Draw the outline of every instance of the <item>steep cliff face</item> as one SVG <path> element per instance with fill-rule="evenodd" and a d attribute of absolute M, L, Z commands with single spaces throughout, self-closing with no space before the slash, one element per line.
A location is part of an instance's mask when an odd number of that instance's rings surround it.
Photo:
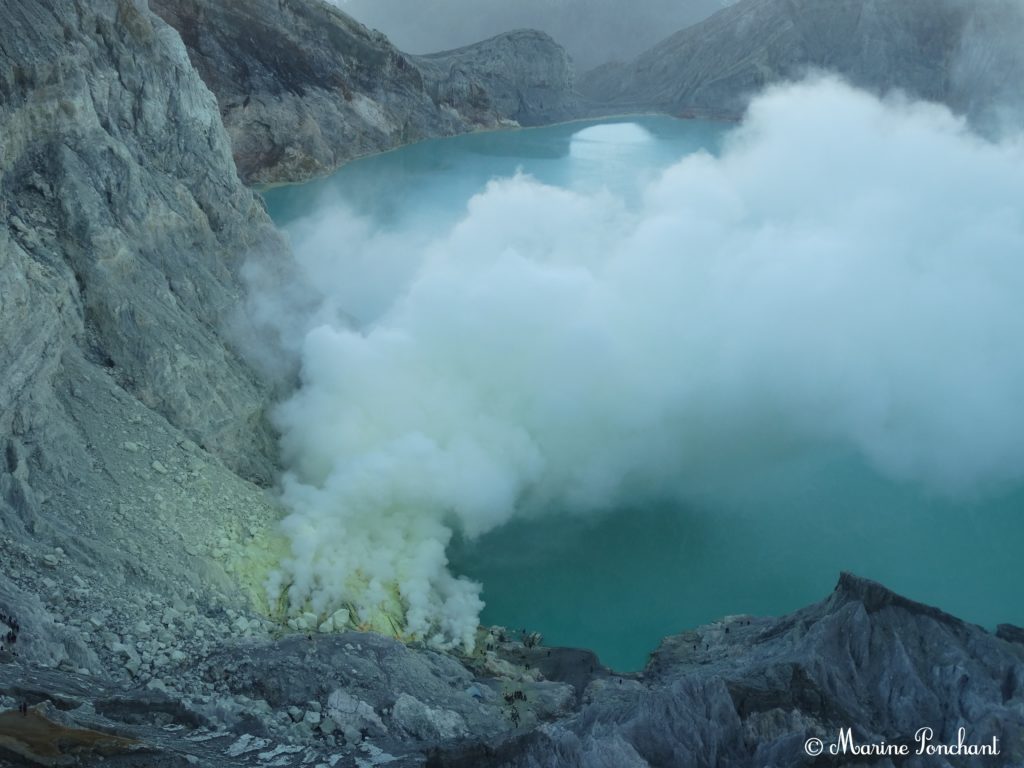
<path fill-rule="evenodd" d="M 580 89 L 592 113 L 654 110 L 676 115 L 740 116 L 750 97 L 765 85 L 799 77 L 816 68 L 840 73 L 854 84 L 881 92 L 899 88 L 917 97 L 946 103 L 984 123 L 998 118 L 997 111 L 1008 105 L 1024 105 L 1024 58 L 1019 41 L 1024 40 L 1024 11 L 1011 0 L 745 0 L 694 26 L 678 32 L 629 63 L 603 66 L 581 76 Z"/>
<path fill-rule="evenodd" d="M 6 225 L 0 231 L 0 543 L 0 608 L 29 628 L 20 650 L 27 658 L 99 670 L 99 662 L 72 627 L 95 611 L 148 612 L 135 602 L 143 590 L 169 595 L 209 595 L 231 587 L 198 554 L 210 539 L 246 525 L 268 526 L 274 512 L 249 479 L 268 484 L 274 475 L 274 444 L 264 417 L 269 392 L 228 344 L 225 330 L 242 294 L 237 272 L 247 257 L 288 258 L 259 201 L 238 180 L 214 99 L 196 74 L 176 33 L 140 3 L 129 0 L 29 0 L 4 5 L 0 36 L 0 208 Z M 54 620 L 67 610 L 75 619 Z"/>
<path fill-rule="evenodd" d="M 429 137 L 449 135 L 516 122 L 534 124 L 574 114 L 573 72 L 564 50 L 540 33 L 511 33 L 465 49 L 424 59 L 404 56 L 381 34 L 367 29 L 322 0 L 151 0 L 151 7 L 181 33 L 195 67 L 216 96 L 233 145 L 239 173 L 247 183 L 299 181 L 328 172 L 350 159 Z"/>
<path fill-rule="evenodd" d="M 565 120 L 576 116 L 577 105 L 575 96 L 573 67 L 566 52 L 548 35 L 534 30 L 519 30 L 496 36 L 476 44 L 445 52 L 410 58 L 423 75 L 427 90 L 433 102 L 456 109 L 471 125 L 486 125 L 510 119 L 522 125 L 537 125 Z"/>
<path fill-rule="evenodd" d="M 24 371 L 28 387 L 44 382 L 57 372 L 63 355 L 79 353 L 144 403 L 237 468 L 268 477 L 266 435 L 260 424 L 264 394 L 250 373 L 227 348 L 219 333 L 240 295 L 236 272 L 253 249 L 281 247 L 259 202 L 238 183 L 213 99 L 192 70 L 175 33 L 127 0 L 118 4 L 20 3 L 5 9 L 4 56 L 0 73 L 3 102 L 3 200 L 10 218 L 4 252 L 14 291 L 5 291 L 5 337 L 24 366 L 4 366 L 7 371 Z"/>

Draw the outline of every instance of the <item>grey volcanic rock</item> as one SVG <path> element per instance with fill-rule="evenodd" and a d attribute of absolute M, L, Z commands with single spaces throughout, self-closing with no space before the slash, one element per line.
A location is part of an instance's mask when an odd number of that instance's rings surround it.
<path fill-rule="evenodd" d="M 983 123 L 1000 119 L 999 109 L 1024 107 L 1024 8 L 1014 0 L 744 0 L 700 23 L 676 33 L 629 63 L 604 65 L 580 77 L 580 89 L 593 113 L 656 110 L 680 116 L 740 117 L 750 97 L 767 84 L 801 77 L 811 70 L 835 71 L 857 85 L 883 93 L 897 88 L 924 99 L 943 102 Z"/>
<path fill-rule="evenodd" d="M 957 728 L 964 727 L 968 744 L 989 744 L 998 737 L 1000 757 L 913 758 L 897 763 L 884 758 L 870 764 L 881 766 L 987 765 L 1016 766 L 1024 762 L 1024 645 L 1000 638 L 929 607 L 900 597 L 875 583 L 844 574 L 835 591 L 827 600 L 780 619 L 736 617 L 664 640 L 642 675 L 635 680 L 605 677 L 586 687 L 578 712 L 514 742 L 452 751 L 438 766 L 642 766 L 665 765 L 752 768 L 817 764 L 803 752 L 806 740 L 815 736 L 830 745 L 844 728 L 851 728 L 858 744 L 912 743 L 919 728 L 932 727 L 937 744 L 957 743 Z M 854 765 L 860 761 L 852 756 L 827 764 Z"/>
<path fill-rule="evenodd" d="M 425 58 L 405 56 L 378 32 L 373 32 L 321 0 L 150 0 L 151 7 L 180 32 L 197 70 L 217 97 L 241 178 L 250 183 L 299 181 L 328 172 L 350 159 L 426 138 L 518 123 L 533 124 L 575 115 L 573 72 L 565 51 L 542 33 L 515 32 L 457 51 Z"/>
<path fill-rule="evenodd" d="M 51 669 L 0 663 L 0 692 L 66 727 L 92 729 L 136 740 L 137 747 L 117 753 L 117 766 L 156 766 L 186 764 L 206 766 L 390 765 L 440 768 L 680 766 L 738 768 L 827 764 L 842 766 L 1020 766 L 1024 757 L 1024 646 L 892 593 L 876 583 L 843 574 L 834 593 L 821 602 L 778 620 L 737 616 L 666 639 L 640 675 L 616 675 L 584 652 L 523 646 L 493 629 L 472 657 L 453 657 L 372 634 L 354 633 L 230 641 L 188 669 L 147 688 L 118 686 Z M 999 756 L 863 760 L 853 755 L 816 762 L 803 751 L 808 738 L 834 743 L 841 729 L 851 728 L 857 744 L 914 744 L 914 734 L 923 727 L 933 728 L 935 744 L 956 744 L 958 728 L 965 728 L 965 744 L 999 744 Z M 0 721 L 0 755 L 5 748 Z"/>
<path fill-rule="evenodd" d="M 472 124 L 486 125 L 496 118 L 514 121 L 522 125 L 536 125 L 574 118 L 577 112 L 572 65 L 565 51 L 546 34 L 532 30 L 517 30 L 460 49 L 411 58 L 423 74 L 429 94 L 436 103 L 453 107 Z"/>
<path fill-rule="evenodd" d="M 3 652 L 28 662 L 119 678 L 152 675 L 151 660 L 171 660 L 170 633 L 160 619 L 171 604 L 188 600 L 192 613 L 248 604 L 242 588 L 225 573 L 245 540 L 265 539 L 277 513 L 260 488 L 274 478 L 274 441 L 263 415 L 271 394 L 225 340 L 241 297 L 240 268 L 248 258 L 289 259 L 259 200 L 238 179 L 215 100 L 195 72 L 177 33 L 139 3 L 122 0 L 28 0 L 4 4 L 0 39 L 0 343 L 0 612 L 17 622 L 21 631 Z M 145 641 L 132 629 L 143 618 L 157 627 Z"/>
<path fill-rule="evenodd" d="M 269 480 L 270 439 L 261 416 L 266 393 L 217 335 L 240 298 L 236 271 L 255 249 L 282 248 L 259 202 L 238 183 L 213 100 L 193 71 L 175 34 L 145 9 L 129 2 L 88 4 L 28 2 L 6 6 L 0 67 L 2 187 L 0 197 L 9 224 L 0 235 L 3 273 L 2 418 L 0 434 L 21 436 L 7 447 L 9 471 L 16 475 L 32 444 L 44 451 L 60 441 L 31 439 L 32 430 L 57 430 L 62 406 L 50 409 L 41 402 L 52 398 L 55 380 L 80 359 L 238 469 Z"/>

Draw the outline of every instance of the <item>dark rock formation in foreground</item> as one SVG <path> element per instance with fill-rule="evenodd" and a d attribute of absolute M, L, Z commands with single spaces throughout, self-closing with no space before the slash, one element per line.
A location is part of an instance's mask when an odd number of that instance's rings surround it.
<path fill-rule="evenodd" d="M 566 52 L 545 34 L 528 31 L 513 32 L 453 52 L 413 58 L 399 51 L 382 35 L 364 27 L 339 10 L 319 0 L 149 0 L 153 9 L 181 33 L 194 65 L 219 102 L 223 120 L 232 140 L 239 175 L 248 183 L 299 181 L 329 172 L 350 159 L 423 139 L 515 124 L 531 125 L 565 119 L 576 115 L 573 72 Z"/>
<path fill-rule="evenodd" d="M 1024 759 L 1024 647 L 1012 628 L 1005 627 L 996 635 L 895 594 L 876 583 L 844 573 L 830 598 L 778 620 L 737 617 L 666 639 L 637 681 L 605 679 L 588 687 L 577 713 L 520 739 L 512 752 L 450 765 L 555 766 L 586 765 L 637 768 L 659 765 L 739 767 L 814 765 L 1021 765 Z M 997 737 L 1000 756 L 945 759 L 933 757 L 865 761 L 856 757 L 816 762 L 805 754 L 806 740 L 819 737 L 826 746 L 837 741 L 842 729 L 851 728 L 857 744 L 904 743 L 916 752 L 915 734 L 924 727 L 934 730 L 934 744 L 956 744 L 960 726 L 966 729 L 966 744 L 992 744 Z"/>
<path fill-rule="evenodd" d="M 995 634 L 899 596 L 870 581 L 843 574 L 833 594 L 821 602 L 778 620 L 737 616 L 666 639 L 641 674 L 620 676 L 604 668 L 587 652 L 524 646 L 493 629 L 484 641 L 492 647 L 466 659 L 408 647 L 380 636 L 356 633 L 225 640 L 222 648 L 153 686 L 122 687 L 59 671 L 20 664 L 0 664 L 0 686 L 6 706 L 29 703 L 31 721 L 0 714 L 0 755 L 34 756 L 63 739 L 61 751 L 80 750 L 79 765 L 104 752 L 108 764 L 123 766 L 201 765 L 206 766 L 417 766 L 477 768 L 492 766 L 646 768 L 653 766 L 760 768 L 767 766 L 1018 766 L 1024 763 L 1024 648 L 1017 628 L 1003 627 Z M 909 758 L 810 758 L 804 749 L 809 739 L 821 739 L 826 751 L 848 727 L 856 744 L 907 744 Z M 930 727 L 933 746 L 955 744 L 962 726 L 966 745 L 998 745 L 998 756 L 916 757 L 915 733 Z M 32 722 L 31 736 L 11 729 L 18 722 Z"/>
<path fill-rule="evenodd" d="M 1015 0 L 745 0 L 675 34 L 628 63 L 604 65 L 580 77 L 580 89 L 592 114 L 658 110 L 671 115 L 739 118 L 751 96 L 768 84 L 804 76 L 810 69 L 837 72 L 854 84 L 880 93 L 900 88 L 915 97 L 942 102 L 987 127 L 1003 119 L 1003 109 L 1020 110 L 1024 103 L 1024 7 Z"/>

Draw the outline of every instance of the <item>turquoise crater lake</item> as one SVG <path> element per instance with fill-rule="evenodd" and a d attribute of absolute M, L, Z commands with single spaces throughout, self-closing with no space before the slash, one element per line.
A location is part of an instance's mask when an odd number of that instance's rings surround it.
<path fill-rule="evenodd" d="M 606 664 L 621 670 L 640 669 L 661 638 L 733 614 L 778 615 L 825 597 L 843 569 L 880 581 L 903 594 L 979 624 L 1024 623 L 1024 605 L 1019 588 L 1024 572 L 1024 489 L 1011 488 L 976 498 L 935 496 L 919 486 L 885 478 L 857 456 L 838 448 L 793 453 L 769 462 L 752 462 L 740 476 L 709 477 L 688 501 L 622 509 L 590 517 L 564 515 L 554 510 L 540 518 L 516 520 L 473 541 L 456 539 L 449 551 L 453 571 L 483 583 L 484 623 L 542 632 L 546 644 L 592 648 Z M 272 218 L 287 231 L 325 205 L 342 203 L 379 231 L 428 237 L 446 232 L 464 215 L 468 201 L 492 179 L 525 173 L 549 185 L 591 192 L 605 187 L 628 202 L 640 195 L 647 184 L 680 158 L 698 151 L 718 153 L 728 125 L 656 117 L 635 118 L 482 134 L 425 142 L 351 163 L 330 177 L 299 185 L 274 188 L 263 193 Z"/>

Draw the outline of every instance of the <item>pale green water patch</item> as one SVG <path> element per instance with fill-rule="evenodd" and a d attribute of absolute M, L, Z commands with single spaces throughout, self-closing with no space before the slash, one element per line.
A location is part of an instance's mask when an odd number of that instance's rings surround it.
<path fill-rule="evenodd" d="M 660 638 L 734 614 L 781 615 L 826 597 L 843 569 L 880 581 L 899 592 L 985 626 L 1024 620 L 1020 591 L 1024 528 L 1019 520 L 1024 498 L 1020 493 L 978 505 L 938 500 L 885 480 L 849 458 L 812 457 L 782 465 L 760 477 L 738 477 L 732 489 L 715 488 L 712 500 L 620 511 L 593 521 L 555 516 L 541 521 L 517 521 L 472 543 L 460 542 L 453 551 L 454 568 L 485 584 L 483 621 L 544 632 L 546 644 L 595 648 L 605 663 L 623 671 L 640 669 Z"/>

